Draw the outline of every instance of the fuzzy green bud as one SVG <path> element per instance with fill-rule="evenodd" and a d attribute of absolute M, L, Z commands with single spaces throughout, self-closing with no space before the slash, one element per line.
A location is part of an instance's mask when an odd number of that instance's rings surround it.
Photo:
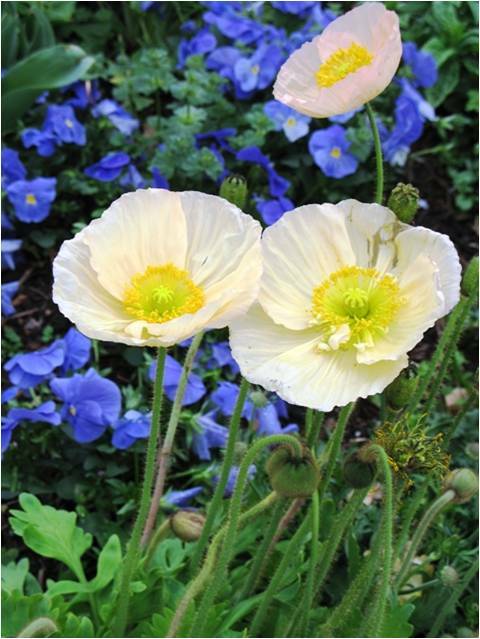
<path fill-rule="evenodd" d="M 317 488 L 320 478 L 320 474 L 318 466 L 310 451 L 305 446 L 301 456 L 298 456 L 295 450 L 289 445 L 280 445 L 271 454 L 266 464 L 266 471 L 269 477 L 272 488 L 279 496 L 292 498 L 307 497 L 314 493 Z"/>
<path fill-rule="evenodd" d="M 440 574 L 440 578 L 442 582 L 445 586 L 452 587 L 457 583 L 459 579 L 459 575 L 455 568 L 449 565 L 446 565 L 441 569 Z"/>
<path fill-rule="evenodd" d="M 180 510 L 173 515 L 170 522 L 171 528 L 175 535 L 184 541 L 190 542 L 198 540 L 200 538 L 205 522 L 205 517 L 198 513 L 184 510 Z"/>
<path fill-rule="evenodd" d="M 363 460 L 357 450 L 357 452 L 350 454 L 346 459 L 343 466 L 343 474 L 346 484 L 351 487 L 357 489 L 369 487 L 372 482 L 376 473 L 376 466 L 375 462 L 367 459 Z"/>
<path fill-rule="evenodd" d="M 248 443 L 241 441 L 237 441 L 234 446 L 234 465 L 239 466 L 243 459 L 248 448 Z"/>
<path fill-rule="evenodd" d="M 244 177 L 239 175 L 231 175 L 226 177 L 222 183 L 220 188 L 219 195 L 241 209 L 243 209 L 245 205 L 247 196 L 247 183 Z"/>
<path fill-rule="evenodd" d="M 408 404 L 415 389 L 418 381 L 416 371 L 413 366 L 408 368 L 399 375 L 385 390 L 385 396 L 389 406 L 395 410 L 401 410 Z"/>
<path fill-rule="evenodd" d="M 409 184 L 398 183 L 392 191 L 389 197 L 387 205 L 390 210 L 392 210 L 400 221 L 409 224 L 415 216 L 418 209 L 418 203 L 420 196 L 418 189 Z"/>
<path fill-rule="evenodd" d="M 456 469 L 450 472 L 445 479 L 444 488 L 446 490 L 452 490 L 456 493 L 455 503 L 463 503 L 469 500 L 478 490 L 478 479 L 475 473 L 469 469 L 465 468 L 460 469 Z"/>
<path fill-rule="evenodd" d="M 466 295 L 470 296 L 474 296 L 478 294 L 479 278 L 479 258 L 474 256 L 470 261 L 465 270 L 462 280 L 462 290 Z"/>
<path fill-rule="evenodd" d="M 254 391 L 250 394 L 250 398 L 256 408 L 261 408 L 265 407 L 269 403 L 267 398 L 263 392 L 256 390 L 258 391 Z"/>

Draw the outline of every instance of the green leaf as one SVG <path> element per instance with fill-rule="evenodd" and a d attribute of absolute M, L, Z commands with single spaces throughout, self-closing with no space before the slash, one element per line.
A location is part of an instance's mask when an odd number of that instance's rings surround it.
<path fill-rule="evenodd" d="M 435 108 L 442 104 L 447 97 L 454 91 L 458 84 L 460 76 L 460 65 L 458 60 L 454 60 L 444 67 L 441 67 L 440 76 L 436 84 L 432 87 L 426 90 L 426 98 Z"/>
<path fill-rule="evenodd" d="M 59 624 L 59 631 L 51 635 L 52 637 L 71 638 L 92 638 L 96 636 L 93 625 L 90 619 L 83 616 L 79 617 L 69 611 L 64 622 Z"/>
<path fill-rule="evenodd" d="M 17 58 L 19 43 L 19 33 L 20 25 L 18 15 L 9 13 L 5 9 L 2 11 L 1 22 L 1 44 L 2 66 L 7 69 L 14 64 Z"/>
<path fill-rule="evenodd" d="M 16 590 L 23 594 L 24 585 L 29 569 L 29 563 L 28 559 L 24 558 L 17 563 L 12 561 L 5 566 L 2 565 L 2 573 L 1 575 L 2 589 L 8 592 Z"/>
<path fill-rule="evenodd" d="M 54 1 L 46 1 L 42 2 L 42 7 L 51 22 L 69 22 L 71 19 L 75 10 L 76 1 L 63 0 L 62 2 Z"/>
<path fill-rule="evenodd" d="M 387 638 L 406 638 L 410 637 L 414 626 L 408 622 L 408 620 L 412 613 L 415 607 L 413 604 L 401 604 L 397 603 L 392 607 L 388 608 L 385 617 L 379 636 Z"/>
<path fill-rule="evenodd" d="M 18 535 L 23 537 L 25 544 L 40 555 L 56 559 L 68 566 L 77 577 L 82 570 L 80 558 L 91 545 L 92 541 L 92 536 L 76 526 L 76 514 L 42 505 L 36 497 L 27 493 L 22 493 L 18 499 L 23 510 L 12 510 L 10 521 L 13 531 Z"/>
<path fill-rule="evenodd" d="M 18 590 L 11 593 L 3 591 L 2 598 L 1 633 L 2 637 L 16 637 L 30 622 L 39 617 L 43 617 L 50 616 L 50 601 L 43 594 L 28 596 L 24 596 Z"/>

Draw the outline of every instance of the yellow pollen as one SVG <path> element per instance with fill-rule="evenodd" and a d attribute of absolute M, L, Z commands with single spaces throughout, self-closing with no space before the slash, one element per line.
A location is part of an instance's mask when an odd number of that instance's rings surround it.
<path fill-rule="evenodd" d="M 253 65 L 251 68 L 251 73 L 254 75 L 258 75 L 260 70 L 260 66 L 258 65 Z"/>
<path fill-rule="evenodd" d="M 338 147 L 333 147 L 330 153 L 330 156 L 336 159 L 340 158 L 342 154 L 341 149 Z"/>
<path fill-rule="evenodd" d="M 69 128 L 73 128 L 73 123 L 70 119 L 66 119 L 65 122 L 66 126 Z"/>
<path fill-rule="evenodd" d="M 28 193 L 25 198 L 26 205 L 27 204 L 31 205 L 35 205 L 37 204 L 37 200 L 34 194 L 30 193 Z"/>
<path fill-rule="evenodd" d="M 355 266 L 347 266 L 333 273 L 313 290 L 311 311 L 313 318 L 312 324 L 319 327 L 326 344 L 332 343 L 332 336 L 342 337 L 340 348 L 344 349 L 352 347 L 363 348 L 370 345 L 387 332 L 399 309 L 405 302 L 400 293 L 400 289 L 395 277 L 391 275 L 383 275 L 373 268 L 366 268 Z M 331 350 L 324 343 L 321 350 Z"/>
<path fill-rule="evenodd" d="M 134 275 L 124 294 L 124 307 L 127 313 L 136 318 L 154 323 L 162 323 L 189 313 L 195 313 L 205 304 L 205 298 L 203 290 L 194 284 L 187 271 L 178 268 L 170 263 L 160 266 L 148 266 L 143 274 Z"/>
<path fill-rule="evenodd" d="M 364 47 L 354 42 L 349 47 L 339 49 L 327 58 L 314 75 L 318 85 L 322 88 L 326 88 L 330 87 L 361 68 L 370 64 L 373 60 L 373 55 Z"/>
<path fill-rule="evenodd" d="M 293 117 L 291 116 L 287 119 L 286 124 L 287 126 L 291 127 L 296 125 L 296 119 Z"/>

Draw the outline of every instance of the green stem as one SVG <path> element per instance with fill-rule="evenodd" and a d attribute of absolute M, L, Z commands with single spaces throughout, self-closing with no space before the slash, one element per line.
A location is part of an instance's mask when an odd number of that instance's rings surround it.
<path fill-rule="evenodd" d="M 214 572 L 200 603 L 193 625 L 198 637 L 201 637 L 208 613 L 215 600 L 216 596 L 222 585 L 227 573 L 229 563 L 234 553 L 234 546 L 236 537 L 238 520 L 240 514 L 242 495 L 247 481 L 249 468 L 258 453 L 266 447 L 278 444 L 290 444 L 300 458 L 302 454 L 302 446 L 298 439 L 290 435 L 271 435 L 255 441 L 245 455 L 240 466 L 236 483 L 229 510 L 225 537 Z"/>
<path fill-rule="evenodd" d="M 113 636 L 122 638 L 127 621 L 130 596 L 130 584 L 136 565 L 139 552 L 139 544 L 142 530 L 146 521 L 150 501 L 155 468 L 155 462 L 159 435 L 163 389 L 163 380 L 166 352 L 165 348 L 159 348 L 158 352 L 156 372 L 154 387 L 151 427 L 147 448 L 145 472 L 140 505 L 123 564 L 123 568 L 113 627 Z"/>
<path fill-rule="evenodd" d="M 96 601 L 94 595 L 90 591 L 87 596 L 92 613 L 93 619 L 98 630 L 101 624 L 100 618 L 97 607 Z M 79 560 L 77 570 L 76 568 L 75 573 L 79 581 L 83 586 L 87 586 L 88 582 L 86 578 L 84 570 L 82 565 Z"/>
<path fill-rule="evenodd" d="M 324 420 L 325 416 L 323 412 L 315 411 L 313 418 L 312 428 L 311 429 L 310 434 L 307 438 L 307 445 L 316 452 L 318 443 L 320 430 Z"/>
<path fill-rule="evenodd" d="M 411 499 L 402 517 L 403 524 L 394 549 L 394 559 L 399 558 L 408 540 L 411 525 L 416 514 L 423 500 L 427 493 L 429 484 L 428 481 L 424 481 L 421 487 L 417 489 L 416 494 Z"/>
<path fill-rule="evenodd" d="M 369 102 L 365 106 L 372 131 L 374 143 L 376 162 L 376 185 L 375 200 L 377 204 L 382 204 L 383 200 L 384 181 L 383 168 L 383 158 L 380 138 L 373 110 Z"/>
<path fill-rule="evenodd" d="M 157 546 L 171 529 L 171 523 L 170 518 L 166 518 L 162 523 L 157 529 L 153 535 L 148 545 L 143 564 L 144 568 L 148 568 L 149 565 L 155 553 Z"/>
<path fill-rule="evenodd" d="M 188 349 L 172 407 L 164 442 L 160 451 L 159 456 L 157 476 L 148 514 L 143 531 L 141 542 L 142 547 L 146 546 L 148 542 L 155 525 L 160 502 L 164 492 L 165 483 L 168 470 L 168 465 L 179 420 L 184 396 L 189 376 L 193 366 L 193 362 L 203 337 L 203 333 L 199 332 L 193 339 Z"/>
<path fill-rule="evenodd" d="M 452 615 L 457 602 L 473 577 L 474 577 L 478 570 L 479 564 L 478 557 L 465 574 L 463 579 L 455 586 L 449 598 L 438 614 L 432 627 L 430 632 L 427 636 L 431 638 L 438 637 L 441 630 L 448 616 Z"/>
<path fill-rule="evenodd" d="M 403 590 L 399 592 L 399 595 L 405 595 L 431 588 L 439 583 L 439 579 L 435 579 L 425 582 L 418 586 Z"/>
<path fill-rule="evenodd" d="M 455 492 L 452 490 L 448 490 L 436 499 L 425 513 L 416 529 L 405 557 L 403 561 L 395 582 L 397 590 L 401 587 L 408 575 L 413 557 L 414 557 L 421 542 L 427 530 L 434 519 L 444 508 L 450 504 L 455 497 Z"/>
<path fill-rule="evenodd" d="M 319 512 L 320 510 L 318 492 L 312 495 L 311 522 L 311 549 L 310 558 L 306 582 L 304 604 L 304 609 L 298 637 L 307 637 L 306 633 L 308 624 L 308 618 L 312 606 L 314 587 L 315 568 L 317 564 L 319 552 Z"/>
<path fill-rule="evenodd" d="M 311 435 L 311 432 L 313 424 L 314 410 L 310 408 L 306 408 L 305 419 L 305 438 L 308 442 Z"/>
<path fill-rule="evenodd" d="M 238 433 L 242 412 L 249 387 L 249 383 L 243 378 L 230 423 L 228 438 L 221 470 L 219 480 L 216 486 L 212 500 L 208 508 L 206 520 L 200 537 L 197 543 L 191 560 L 190 575 L 195 574 L 201 560 L 223 498 L 225 488 L 234 459 L 235 449 L 235 445 Z"/>

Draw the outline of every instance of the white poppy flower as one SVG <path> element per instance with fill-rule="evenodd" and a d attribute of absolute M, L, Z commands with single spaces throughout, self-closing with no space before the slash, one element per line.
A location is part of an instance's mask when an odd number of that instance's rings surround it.
<path fill-rule="evenodd" d="M 390 210 L 377 204 L 366 204 L 347 199 L 339 204 L 307 205 L 289 212 L 264 232 L 262 243 L 264 270 L 258 301 L 245 316 L 234 321 L 230 328 L 230 339 L 233 355 L 246 379 L 278 394 L 287 402 L 326 411 L 381 391 L 409 364 L 407 354 L 421 339 L 425 331 L 452 309 L 459 299 L 461 269 L 457 253 L 448 237 L 425 228 L 403 225 Z"/>
<path fill-rule="evenodd" d="M 73 322 L 81 332 L 92 338 L 138 346 L 170 346 L 206 329 L 224 327 L 237 315 L 245 312 L 257 296 L 262 266 L 260 243 L 261 228 L 259 223 L 222 198 L 197 192 L 171 192 L 161 189 L 147 189 L 125 194 L 113 203 L 101 218 L 93 221 L 72 239 L 64 242 L 54 262 L 53 298 L 63 314 Z"/>

